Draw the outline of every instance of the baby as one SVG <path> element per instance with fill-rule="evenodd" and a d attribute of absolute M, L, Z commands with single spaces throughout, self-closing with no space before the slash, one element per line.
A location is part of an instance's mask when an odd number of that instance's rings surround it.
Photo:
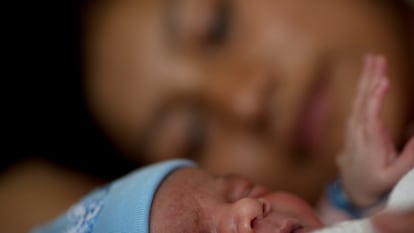
<path fill-rule="evenodd" d="M 229 232 L 248 233 L 252 232 L 297 233 L 303 233 L 322 228 L 322 224 L 310 206 L 300 199 L 290 194 L 279 192 L 270 193 L 264 187 L 252 184 L 242 178 L 234 176 L 215 176 L 203 170 L 196 168 L 190 161 L 182 160 L 172 160 L 143 168 L 123 178 L 108 186 L 98 190 L 87 197 L 54 222 L 44 227 L 34 230 L 35 233 L 58 232 L 84 233 L 89 232 L 112 233 L 116 232 L 137 233 L 154 233 Z M 354 230 L 361 229 L 357 224 L 343 224 L 333 227 L 342 231 L 333 231 L 326 229 L 320 232 L 358 232 Z M 364 230 L 359 232 L 369 233 L 369 226 L 366 222 L 361 224 Z M 411 179 L 411 190 L 414 184 Z M 343 231 L 347 229 L 353 229 L 349 231 Z"/>
<path fill-rule="evenodd" d="M 322 227 L 322 224 L 310 206 L 300 199 L 294 196 L 283 192 L 271 193 L 264 187 L 250 183 L 245 179 L 235 176 L 215 176 L 194 166 L 192 162 L 185 160 L 173 160 L 145 167 L 134 172 L 106 187 L 99 189 L 84 199 L 56 221 L 47 226 L 36 229 L 35 233 L 53 232 L 54 233 L 61 232 L 82 233 L 86 232 L 113 233 L 117 232 L 122 233 L 157 233 L 234 232 L 245 233 L 254 231 L 259 232 L 308 232 Z"/>
<path fill-rule="evenodd" d="M 271 192 L 262 186 L 253 184 L 243 178 L 235 176 L 216 176 L 197 167 L 193 162 L 186 160 L 170 160 L 145 167 L 93 192 L 52 223 L 35 229 L 34 233 L 62 232 L 81 233 L 91 232 L 108 233 L 216 233 L 226 232 L 239 233 L 297 233 L 320 232 L 373 232 L 369 218 L 343 223 L 326 228 L 312 207 L 297 196 L 283 192 Z M 410 193 L 414 191 L 414 137 L 410 140 L 399 155 L 394 151 L 392 142 L 384 130 L 379 115 L 388 85 L 385 75 L 386 63 L 382 56 L 367 56 L 354 108 L 349 121 L 346 146 L 338 159 L 341 181 L 328 189 L 326 206 L 321 216 L 329 216 L 338 209 L 354 217 L 361 217 L 373 213 L 371 209 L 365 212 L 360 211 L 373 206 L 406 174 L 406 176 L 392 193 L 389 208 L 398 208 L 400 198 L 412 204 L 404 207 L 414 208 L 412 200 L 414 196 Z"/>

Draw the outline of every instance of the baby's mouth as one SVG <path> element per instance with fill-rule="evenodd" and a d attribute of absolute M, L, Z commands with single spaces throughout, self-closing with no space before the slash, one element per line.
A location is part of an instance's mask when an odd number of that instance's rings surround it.
<path fill-rule="evenodd" d="M 298 225 L 293 226 L 293 228 L 291 229 L 289 233 L 304 233 L 304 227 L 302 225 L 296 224 Z"/>
<path fill-rule="evenodd" d="M 265 221 L 258 221 L 254 232 L 259 233 L 305 233 L 305 227 L 296 220 L 294 219 L 289 219 L 281 220 L 283 221 L 278 223 L 280 224 L 276 224 L 272 221 L 269 221 L 265 219 L 262 219 Z"/>
<path fill-rule="evenodd" d="M 279 233 L 304 233 L 304 228 L 301 224 L 293 223 L 288 223 L 280 229 Z"/>

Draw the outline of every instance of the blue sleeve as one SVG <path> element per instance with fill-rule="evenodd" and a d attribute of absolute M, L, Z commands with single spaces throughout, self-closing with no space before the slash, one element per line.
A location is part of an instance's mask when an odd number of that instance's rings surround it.
<path fill-rule="evenodd" d="M 193 162 L 186 160 L 171 160 L 147 166 L 134 171 L 100 189 L 97 190 L 88 195 L 53 222 L 37 228 L 31 233 L 92 233 L 96 232 L 103 233 L 125 232 L 132 233 L 149 233 L 149 229 L 150 211 L 153 198 L 161 182 L 172 172 L 177 169 L 182 167 L 195 166 Z"/>
<path fill-rule="evenodd" d="M 31 233 L 88 233 L 92 232 L 93 226 L 103 206 L 106 197 L 108 192 L 108 188 L 107 187 L 96 190 L 84 198 L 78 203 L 73 206 L 65 213 L 56 219 L 54 221 L 38 227 L 34 229 Z"/>

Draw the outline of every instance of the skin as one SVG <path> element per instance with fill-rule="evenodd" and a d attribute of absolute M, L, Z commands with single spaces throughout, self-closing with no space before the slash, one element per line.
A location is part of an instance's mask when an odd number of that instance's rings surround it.
<path fill-rule="evenodd" d="M 150 217 L 150 233 L 172 232 L 170 233 L 211 232 L 223 233 L 227 232 L 240 233 L 305 233 L 323 226 L 309 205 L 304 201 L 296 196 L 281 192 L 269 193 L 263 186 L 251 184 L 248 180 L 235 176 L 215 176 L 199 168 L 185 168 L 174 172 L 162 183 L 153 200 Z"/>
<path fill-rule="evenodd" d="M 387 77 L 387 61 L 382 55 L 366 55 L 364 66 L 358 86 L 358 91 L 353 104 L 353 109 L 347 123 L 347 131 L 344 149 L 337 158 L 342 188 L 346 194 L 347 199 L 353 206 L 370 209 L 364 213 L 365 218 L 374 215 L 371 219 L 375 227 L 382 232 L 406 232 L 412 225 L 412 213 L 387 213 L 387 209 L 381 211 L 392 202 L 383 198 L 389 191 L 394 189 L 401 178 L 414 168 L 414 135 L 409 139 L 400 152 L 397 152 L 384 125 L 380 115 L 389 86 L 389 81 Z M 330 224 L 349 219 L 349 213 L 340 210 L 330 205 L 327 196 L 318 208 L 319 216 L 323 219 L 325 224 Z M 399 215 L 403 221 L 394 221 Z"/>
<path fill-rule="evenodd" d="M 373 217 L 373 223 L 376 228 L 382 233 L 408 233 L 412 232 L 412 229 L 414 229 L 414 211 L 410 211 L 406 213 L 385 213 L 377 215 Z"/>
<path fill-rule="evenodd" d="M 170 4 L 164 0 L 107 1 L 90 9 L 87 19 L 85 42 L 85 96 L 92 113 L 107 135 L 122 152 L 139 163 L 148 163 L 175 157 L 188 157 L 197 161 L 202 167 L 219 174 L 234 173 L 242 175 L 275 189 L 283 189 L 297 194 L 314 203 L 325 184 L 337 174 L 334 159 L 342 144 L 345 125 L 361 69 L 361 59 L 366 52 L 383 53 L 390 61 L 389 68 L 391 87 L 384 108 L 384 119 L 394 141 L 399 141 L 403 128 L 407 96 L 404 87 L 407 67 L 404 51 L 391 10 L 373 1 L 319 0 L 315 1 L 293 0 L 246 0 L 230 1 L 227 9 L 224 0 L 178 0 Z"/>
<path fill-rule="evenodd" d="M 348 121 L 347 134 L 344 150 L 338 157 L 338 164 L 340 172 L 341 182 L 348 198 L 354 206 L 363 207 L 373 206 L 385 193 L 393 188 L 402 177 L 414 167 L 414 135 L 409 139 L 400 152 L 398 152 L 387 131 L 383 124 L 380 114 L 389 86 L 389 82 L 386 75 L 387 65 L 386 59 L 382 56 L 377 56 L 367 55 L 364 67 L 358 87 L 358 92 L 354 101 L 352 113 Z"/>

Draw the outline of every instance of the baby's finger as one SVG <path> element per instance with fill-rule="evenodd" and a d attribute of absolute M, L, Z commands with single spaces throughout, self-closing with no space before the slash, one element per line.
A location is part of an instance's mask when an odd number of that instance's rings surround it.
<path fill-rule="evenodd" d="M 389 81 L 384 77 L 377 86 L 377 88 L 372 96 L 369 101 L 366 112 L 366 124 L 368 137 L 379 146 L 385 145 L 383 143 L 388 143 L 390 139 L 386 138 L 390 136 L 386 132 L 381 115 L 384 105 L 384 100 L 389 88 Z"/>
<path fill-rule="evenodd" d="M 363 69 L 361 76 L 361 78 L 358 85 L 358 92 L 361 93 L 365 93 L 365 91 L 369 85 L 374 74 L 375 64 L 375 56 L 371 55 L 367 55 L 365 58 Z"/>
<path fill-rule="evenodd" d="M 371 83 L 373 73 L 374 63 L 374 57 L 371 55 L 367 55 L 365 58 L 362 73 L 358 84 L 356 96 L 354 100 L 351 114 L 348 120 L 347 129 L 347 139 L 355 139 L 358 141 L 365 139 L 364 125 L 364 121 L 365 117 L 364 114 L 366 110 L 367 94 L 370 81 Z"/>
<path fill-rule="evenodd" d="M 363 103 L 366 98 L 367 88 L 371 78 L 372 78 L 374 65 L 374 60 L 372 55 L 368 55 L 365 57 L 364 64 L 362 73 L 358 84 L 356 97 L 354 102 L 353 109 L 353 115 L 358 114 L 356 113 L 361 113 L 364 108 L 365 107 Z"/>
<path fill-rule="evenodd" d="M 372 89 L 370 92 L 371 96 L 367 97 L 367 107 L 364 112 L 366 113 L 364 121 L 366 122 L 367 132 L 367 137 L 370 138 L 373 143 L 380 147 L 380 148 L 388 144 L 391 144 L 389 136 L 386 132 L 381 117 L 381 112 L 383 109 L 384 104 L 384 100 L 389 88 L 389 82 L 385 74 L 386 70 L 386 62 L 384 58 L 380 56 L 375 60 L 377 60 L 375 70 L 375 77 L 372 83 Z"/>
<path fill-rule="evenodd" d="M 408 171 L 414 167 L 414 138 L 413 136 L 405 146 L 401 154 L 393 161 L 391 161 L 391 163 L 385 170 L 385 174 L 388 179 L 389 183 L 393 185 L 397 181 Z"/>
<path fill-rule="evenodd" d="M 380 78 L 386 74 L 387 70 L 387 63 L 386 58 L 382 55 L 377 55 L 375 58 L 375 67 L 373 71 L 374 73 L 374 77 L 379 78 Z"/>
<path fill-rule="evenodd" d="M 370 119 L 378 118 L 380 115 L 384 103 L 384 99 L 388 91 L 389 87 L 389 81 L 384 75 L 384 77 L 380 79 L 376 85 L 375 89 L 370 97 L 368 101 L 367 109 L 367 117 Z"/>
<path fill-rule="evenodd" d="M 372 114 L 377 115 L 376 113 L 380 110 L 383 103 L 383 98 L 388 88 L 389 84 L 386 74 L 386 70 L 387 66 L 385 58 L 381 56 L 377 56 L 375 59 L 372 72 L 371 82 L 369 83 L 369 87 L 367 87 L 368 91 L 366 91 L 366 96 L 365 98 L 367 102 L 368 106 L 375 107 L 373 109 L 378 111 L 369 111 L 367 112 Z M 372 116 L 367 116 L 370 117 Z"/>
<path fill-rule="evenodd" d="M 373 217 L 373 223 L 375 227 L 379 232 L 384 233 L 411 233 L 414 228 L 414 211 L 410 211 L 412 212 L 404 213 L 385 213 L 379 214 Z"/>

